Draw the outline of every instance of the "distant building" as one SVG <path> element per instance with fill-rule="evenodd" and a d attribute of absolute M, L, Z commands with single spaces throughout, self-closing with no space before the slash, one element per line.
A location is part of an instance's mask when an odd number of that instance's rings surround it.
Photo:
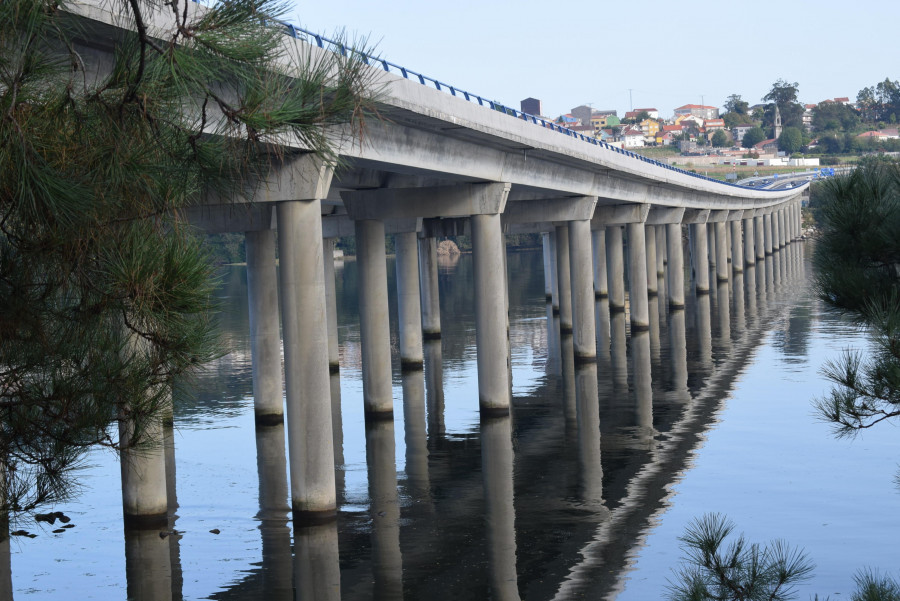
<path fill-rule="evenodd" d="M 649 118 L 654 119 L 659 119 L 659 111 L 655 108 L 639 108 L 632 111 L 626 112 L 624 119 L 635 119 L 642 113 L 646 112 Z"/>
<path fill-rule="evenodd" d="M 571 115 L 580 121 L 582 125 L 588 125 L 591 123 L 591 119 L 593 111 L 591 107 L 586 105 L 581 105 L 570 110 Z"/>
<path fill-rule="evenodd" d="M 622 133 L 623 140 L 625 148 L 645 147 L 644 132 L 638 127 L 627 127 Z"/>
<path fill-rule="evenodd" d="M 866 139 L 884 140 L 893 139 L 900 139 L 900 134 L 896 128 L 890 128 L 879 130 L 866 132 L 857 136 L 857 138 Z"/>
<path fill-rule="evenodd" d="M 645 137 L 651 140 L 651 141 L 655 139 L 656 135 L 660 128 L 660 124 L 657 120 L 650 118 L 644 120 L 639 123 L 640 128 L 643 132 Z"/>
<path fill-rule="evenodd" d="M 675 116 L 684 115 L 692 115 L 704 120 L 709 119 L 717 119 L 719 116 L 719 111 L 718 107 L 703 105 L 688 104 L 677 108 L 674 111 Z"/>
<path fill-rule="evenodd" d="M 520 102 L 520 111 L 526 113 L 537 116 L 542 115 L 542 102 L 538 99 L 529 97 Z"/>
<path fill-rule="evenodd" d="M 592 117 L 597 116 L 617 116 L 617 110 L 593 110 Z"/>
<path fill-rule="evenodd" d="M 773 138 L 771 139 L 764 140 L 754 145 L 753 149 L 760 154 L 777 154 L 778 150 L 778 146 L 777 139 Z"/>
<path fill-rule="evenodd" d="M 745 134 L 751 129 L 756 126 L 752 124 L 742 124 L 736 126 L 732 128 L 732 134 L 733 138 L 736 143 L 741 143 Z"/>

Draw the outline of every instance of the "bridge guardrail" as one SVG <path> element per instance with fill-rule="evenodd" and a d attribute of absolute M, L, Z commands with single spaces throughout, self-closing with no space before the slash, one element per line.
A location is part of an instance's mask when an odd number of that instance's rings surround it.
<path fill-rule="evenodd" d="M 337 52 L 343 56 L 347 56 L 348 51 L 359 56 L 367 65 L 379 67 L 386 72 L 398 75 L 408 80 L 417 81 L 421 84 L 486 107 L 580 140 L 662 168 L 689 176 L 727 186 L 743 189 L 759 189 L 717 179 L 679 168 L 624 149 L 572 130 L 539 116 L 531 115 L 425 75 L 379 57 L 373 56 L 347 46 L 341 42 L 335 41 L 287 22 L 279 20 L 276 22 L 283 27 L 287 35 L 326 50 Z"/>

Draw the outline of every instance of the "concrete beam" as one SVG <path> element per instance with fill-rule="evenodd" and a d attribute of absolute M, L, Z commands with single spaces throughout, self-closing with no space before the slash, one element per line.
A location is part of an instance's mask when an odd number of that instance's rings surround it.
<path fill-rule="evenodd" d="M 711 211 L 707 209 L 686 209 L 683 218 L 682 223 L 687 224 L 703 224 L 707 223 Z"/>
<path fill-rule="evenodd" d="M 653 206 L 650 210 L 646 220 L 646 225 L 663 225 L 675 223 L 682 223 L 686 210 L 685 208 L 679 208 L 663 207 Z"/>
<path fill-rule="evenodd" d="M 597 196 L 580 196 L 578 197 L 570 197 L 535 200 L 508 202 L 502 216 L 503 224 L 517 223 L 558 222 L 583 221 L 591 219 L 598 201 Z"/>
<path fill-rule="evenodd" d="M 641 223 L 645 222 L 649 213 L 651 204 L 640 204 L 603 205 L 596 207 L 591 223 L 592 230 L 612 225 L 625 225 L 631 223 Z"/>
<path fill-rule="evenodd" d="M 341 195 L 348 213 L 355 220 L 385 220 L 395 218 L 422 217 L 466 217 L 479 214 L 498 214 L 504 211 L 511 183 L 476 183 L 419 188 L 383 188 L 374 190 L 344 191 Z"/>
<path fill-rule="evenodd" d="M 728 217 L 729 211 L 725 210 L 712 210 L 709 214 L 707 221 L 707 223 L 723 223 L 728 221 Z"/>
<path fill-rule="evenodd" d="M 189 223 L 208 234 L 261 231 L 274 229 L 276 225 L 274 205 L 258 203 L 232 203 L 228 204 L 205 205 L 188 207 L 180 211 L 180 216 Z"/>
<path fill-rule="evenodd" d="M 737 221 L 741 221 L 744 217 L 745 210 L 730 210 L 728 212 L 727 221 L 732 222 Z"/>

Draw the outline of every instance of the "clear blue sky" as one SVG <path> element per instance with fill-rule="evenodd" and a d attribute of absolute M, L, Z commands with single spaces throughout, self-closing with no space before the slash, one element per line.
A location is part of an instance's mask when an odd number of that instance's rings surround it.
<path fill-rule="evenodd" d="M 760 101 L 778 78 L 799 83 L 800 101 L 807 104 L 844 95 L 854 100 L 858 90 L 886 79 L 900 79 L 900 38 L 894 31 L 900 19 L 900 4 L 894 0 L 820 1 L 794 0 L 708 3 L 647 1 L 610 3 L 573 0 L 542 2 L 391 0 L 348 1 L 334 0 L 293 0 L 294 9 L 287 14 L 291 22 L 326 35 L 342 29 L 352 36 L 365 36 L 384 58 L 469 91 L 516 107 L 526 96 L 542 99 L 544 115 L 554 117 L 584 103 L 599 109 L 617 109 L 620 116 L 632 106 L 658 108 L 663 116 L 671 116 L 675 107 L 690 103 L 722 106 L 729 94 L 739 94 L 752 105 Z"/>

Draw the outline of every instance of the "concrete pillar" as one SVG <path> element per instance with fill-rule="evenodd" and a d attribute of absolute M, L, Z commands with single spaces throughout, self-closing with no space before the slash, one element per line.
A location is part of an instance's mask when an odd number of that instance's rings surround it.
<path fill-rule="evenodd" d="M 656 272 L 657 257 L 656 236 L 656 228 L 652 225 L 645 225 L 646 257 L 646 275 L 648 296 L 654 296 L 658 294 L 658 289 L 657 285 L 658 279 Z"/>
<path fill-rule="evenodd" d="M 580 495 L 586 506 L 595 510 L 600 509 L 603 503 L 602 488 L 603 472 L 601 458 L 600 414 L 598 382 L 598 367 L 595 363 L 576 367 L 574 382 L 575 389 L 578 436 L 578 461 L 580 488 Z"/>
<path fill-rule="evenodd" d="M 754 217 L 750 217 L 743 219 L 744 258 L 745 266 L 755 265 L 756 260 L 754 224 Z"/>
<path fill-rule="evenodd" d="M 608 298 L 608 281 L 607 270 L 606 247 L 606 236 L 605 227 L 592 231 L 592 248 L 593 252 L 594 282 L 594 290 L 596 298 Z"/>
<path fill-rule="evenodd" d="M 275 230 L 246 231 L 245 241 L 247 272 L 250 338 L 255 419 L 257 424 L 283 423 L 283 395 L 280 327 L 279 323 L 277 273 L 275 262 Z"/>
<path fill-rule="evenodd" d="M 440 339 L 441 333 L 437 257 L 436 241 L 434 237 L 418 238 L 418 261 L 422 323 L 422 334 L 425 339 Z"/>
<path fill-rule="evenodd" d="M 620 312 L 610 314 L 610 349 L 613 379 L 615 391 L 622 396 L 628 396 L 628 380 L 626 334 L 626 323 L 624 313 Z"/>
<path fill-rule="evenodd" d="M 505 415 L 509 412 L 510 399 L 508 349 L 503 287 L 506 281 L 506 275 L 503 270 L 503 247 L 500 214 L 483 214 L 470 217 L 473 248 L 477 359 L 478 365 L 479 399 L 482 414 Z"/>
<path fill-rule="evenodd" d="M 717 281 L 728 281 L 730 274 L 727 258 L 728 252 L 727 247 L 726 222 L 715 222 L 716 238 L 716 271 Z"/>
<path fill-rule="evenodd" d="M 754 218 L 755 249 L 757 262 L 765 260 L 765 254 L 764 217 L 760 215 Z"/>
<path fill-rule="evenodd" d="M 294 526 L 293 591 L 288 591 L 287 599 L 299 601 L 340 601 L 341 597 L 339 552 L 337 522 L 323 524 Z"/>
<path fill-rule="evenodd" d="M 320 199 L 308 201 L 288 201 L 277 203 L 277 216 L 280 269 L 279 278 L 283 336 L 292 510 L 295 523 L 311 520 L 332 519 L 336 513 L 336 497 L 334 471 L 327 326 Z"/>
<path fill-rule="evenodd" d="M 778 250 L 780 247 L 780 226 L 778 216 L 778 211 L 776 211 L 771 214 L 770 218 L 772 231 L 772 244 L 773 252 Z"/>
<path fill-rule="evenodd" d="M 571 333 L 573 325 L 572 318 L 572 293 L 568 233 L 568 226 L 556 226 L 556 235 L 557 276 L 560 324 L 561 333 Z"/>
<path fill-rule="evenodd" d="M 417 237 L 415 232 L 406 232 L 395 235 L 396 269 L 398 304 L 399 338 L 401 370 L 423 370 L 422 332 L 421 328 L 422 322 L 420 302 L 419 271 L 418 262 Z"/>
<path fill-rule="evenodd" d="M 656 272 L 657 278 L 665 278 L 665 266 L 667 262 L 666 227 L 662 225 L 655 227 L 656 237 L 656 243 L 657 259 Z"/>
<path fill-rule="evenodd" d="M 691 224 L 693 245 L 691 250 L 694 270 L 695 291 L 699 294 L 709 294 L 710 289 L 707 241 L 707 235 L 708 231 L 707 224 L 701 223 L 696 224 Z"/>
<path fill-rule="evenodd" d="M 685 305 L 683 252 L 682 245 L 682 227 L 680 223 L 666 224 L 668 268 L 668 287 L 669 306 L 672 310 L 683 309 Z"/>
<path fill-rule="evenodd" d="M 169 601 L 173 600 L 172 579 L 172 570 L 169 539 L 160 536 L 156 529 L 125 528 L 125 562 L 127 599 L 137 601 Z"/>
<path fill-rule="evenodd" d="M 786 208 L 783 208 L 778 211 L 779 235 L 779 247 L 782 248 L 787 244 L 789 240 L 786 227 L 787 226 L 786 215 Z"/>
<path fill-rule="evenodd" d="M 644 223 L 627 223 L 628 249 L 630 277 L 630 284 L 629 297 L 631 313 L 631 325 L 632 331 L 649 330 L 649 314 L 648 295 L 646 286 L 647 276 L 646 245 Z"/>
<path fill-rule="evenodd" d="M 428 440 L 433 441 L 441 440 L 445 434 L 444 407 L 443 375 L 442 366 L 442 349 L 440 340 L 426 340 L 424 344 L 425 364 L 425 377 L 427 413 Z"/>
<path fill-rule="evenodd" d="M 625 308 L 624 263 L 624 254 L 622 230 L 622 226 L 614 225 L 606 228 L 606 247 L 609 305 L 610 313 L 623 312 Z"/>
<path fill-rule="evenodd" d="M 640 332 L 632 333 L 630 342 L 632 361 L 632 370 L 636 404 L 635 409 L 635 424 L 638 428 L 638 436 L 647 443 L 654 434 L 653 421 L 652 366 L 651 358 L 650 337 L 649 332 Z"/>
<path fill-rule="evenodd" d="M 554 315 L 559 315 L 559 288 L 558 275 L 557 244 L 556 232 L 555 228 L 549 232 L 550 264 L 550 269 L 551 289 L 552 299 L 551 304 Z"/>
<path fill-rule="evenodd" d="M 406 454 L 405 469 L 407 476 L 407 490 L 410 497 L 416 502 L 430 504 L 430 482 L 428 461 L 429 457 L 427 445 L 425 383 L 423 372 L 402 373 L 403 407 L 404 435 Z"/>
<path fill-rule="evenodd" d="M 359 290 L 360 339 L 364 404 L 367 418 L 392 418 L 393 413 L 391 358 L 384 222 L 378 220 L 361 220 L 355 221 Z"/>
<path fill-rule="evenodd" d="M 291 534 L 287 512 L 286 502 L 289 497 L 287 477 L 287 463 L 285 451 L 285 429 L 282 423 L 256 428 L 256 446 L 259 495 L 259 511 L 256 516 L 261 536 L 261 554 L 266 567 L 267 577 L 262 579 L 262 598 L 285 601 L 291 598 L 293 569 L 292 564 Z M 331 521 L 331 525 L 336 527 L 336 522 Z"/>
<path fill-rule="evenodd" d="M 764 241 L 765 255 L 772 255 L 773 250 L 772 225 L 771 214 L 766 214 L 763 216 L 764 226 Z"/>
<path fill-rule="evenodd" d="M 336 374 L 339 370 L 339 345 L 337 325 L 337 309 L 334 258 L 334 252 L 335 238 L 323 239 L 324 278 L 326 297 L 327 322 L 329 357 L 329 371 Z"/>
<path fill-rule="evenodd" d="M 163 426 L 162 419 L 157 417 L 144 424 L 141 436 L 143 441 L 156 441 L 136 448 L 129 448 L 134 432 L 134 423 L 130 420 L 119 420 L 119 437 L 123 449 L 120 454 L 120 461 L 124 520 L 127 528 L 164 529 L 167 525 L 168 500 L 166 486 L 166 473 L 165 450 L 163 444 Z"/>
<path fill-rule="evenodd" d="M 545 289 L 545 298 L 547 303 L 552 303 L 553 297 L 553 291 L 551 269 L 550 265 L 552 259 L 550 251 L 550 234 L 545 231 L 542 235 L 543 262 Z"/>
<path fill-rule="evenodd" d="M 592 250 L 592 239 L 589 219 L 569 221 L 568 232 L 573 320 L 574 354 L 576 362 L 588 362 L 596 360 L 596 333 L 594 317 L 594 309 L 595 297 L 593 287 Z"/>
<path fill-rule="evenodd" d="M 732 270 L 736 273 L 743 273 L 744 257 L 744 252 L 743 250 L 741 220 L 736 220 L 731 222 L 732 261 Z"/>
<path fill-rule="evenodd" d="M 715 223 L 707 223 L 706 226 L 707 230 L 708 248 L 708 262 L 711 268 L 712 267 L 716 266 L 717 260 L 717 246 L 716 242 L 717 234 Z"/>

